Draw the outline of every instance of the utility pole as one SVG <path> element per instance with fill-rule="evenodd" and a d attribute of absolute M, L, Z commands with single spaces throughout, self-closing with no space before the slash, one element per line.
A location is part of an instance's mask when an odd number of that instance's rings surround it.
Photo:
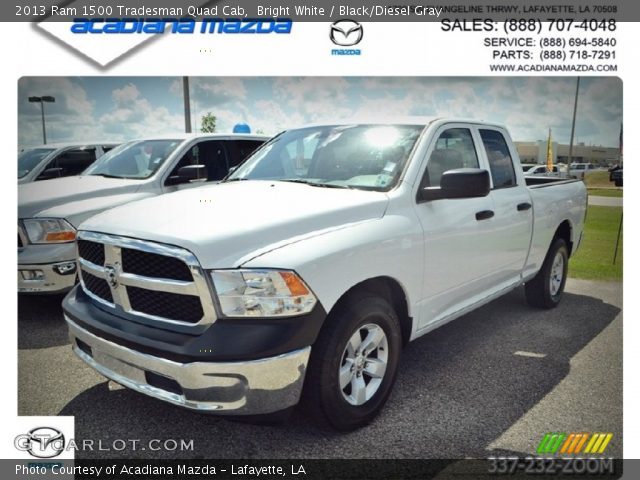
<path fill-rule="evenodd" d="M 580 77 L 577 78 L 573 115 L 571 133 L 570 140 L 568 158 L 567 163 L 568 167 L 572 162 L 572 158 L 574 138 L 576 118 L 578 102 L 578 98 L 580 82 Z"/>
<path fill-rule="evenodd" d="M 189 80 L 188 76 L 184 76 L 183 79 L 184 108 L 185 122 L 185 133 L 192 133 L 191 120 L 190 97 L 189 84 Z"/>

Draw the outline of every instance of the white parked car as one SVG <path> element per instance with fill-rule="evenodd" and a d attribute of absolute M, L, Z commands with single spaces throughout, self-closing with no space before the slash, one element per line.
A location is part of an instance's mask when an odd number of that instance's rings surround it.
<path fill-rule="evenodd" d="M 62 303 L 75 354 L 100 373 L 129 388 L 195 411 L 223 414 L 267 414 L 293 406 L 302 398 L 316 419 L 324 419 L 338 429 L 353 429 L 371 421 L 384 405 L 395 381 L 403 345 L 525 283 L 526 300 L 536 307 L 552 308 L 562 300 L 569 258 L 578 248 L 582 235 L 587 196 L 583 182 L 523 176 L 515 146 L 505 128 L 497 124 L 451 119 L 427 120 L 408 119 L 397 123 L 335 123 L 285 131 L 258 150 L 221 184 L 140 201 L 104 212 L 81 224 L 78 234 L 80 283 Z"/>
<path fill-rule="evenodd" d="M 59 144 L 50 144 L 24 149 L 18 154 L 18 184 L 22 184 L 42 180 L 79 175 L 104 154 L 118 145 L 118 143 L 108 142 L 89 142 L 87 143 Z"/>
<path fill-rule="evenodd" d="M 547 176 L 560 177 L 561 173 L 557 165 L 553 165 L 552 170 L 548 171 L 546 165 L 535 165 L 524 171 L 524 176 Z"/>
<path fill-rule="evenodd" d="M 584 180 L 585 174 L 596 169 L 594 165 L 590 163 L 571 163 L 569 167 L 569 177 L 577 179 Z"/>
<path fill-rule="evenodd" d="M 269 138 L 262 136 L 221 134 L 189 135 L 182 134 L 164 138 L 155 138 L 128 142 L 112 150 L 103 156 L 81 175 L 21 185 L 18 190 L 18 291 L 25 293 L 57 293 L 69 290 L 76 282 L 75 242 L 77 226 L 89 217 L 115 206 L 141 199 L 221 180 L 228 172 Z"/>

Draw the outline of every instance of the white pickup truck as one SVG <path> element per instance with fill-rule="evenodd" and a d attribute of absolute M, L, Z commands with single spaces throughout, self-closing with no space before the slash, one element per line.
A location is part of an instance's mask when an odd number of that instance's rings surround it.
<path fill-rule="evenodd" d="M 571 178 L 583 180 L 585 179 L 585 175 L 596 169 L 596 167 L 590 163 L 571 163 L 569 167 L 569 177 Z"/>
<path fill-rule="evenodd" d="M 103 375 L 139 392 L 194 410 L 224 414 L 270 414 L 303 401 L 314 415 L 339 429 L 354 429 L 371 420 L 383 406 L 395 380 L 403 345 L 523 284 L 529 304 L 550 309 L 561 301 L 569 258 L 581 243 L 587 196 L 583 182 L 533 177 L 525 181 L 513 143 L 504 127 L 484 122 L 440 119 L 379 124 L 359 123 L 321 125 L 286 131 L 264 145 L 219 185 L 167 195 L 110 210 L 82 224 L 78 234 L 80 284 L 64 299 L 63 306 L 75 354 Z"/>
<path fill-rule="evenodd" d="M 190 135 L 180 134 L 165 138 L 154 138 L 128 142 L 106 153 L 80 175 L 25 184 L 18 186 L 18 293 L 57 293 L 69 291 L 76 282 L 75 239 L 77 226 L 91 216 L 113 207 L 133 201 L 200 185 L 208 181 L 219 181 L 269 137 L 262 136 L 218 134 Z"/>
<path fill-rule="evenodd" d="M 64 177 L 78 175 L 84 171 L 97 159 L 119 144 L 112 142 L 86 142 L 82 143 L 48 144 L 22 150 L 18 157 L 18 184 Z"/>

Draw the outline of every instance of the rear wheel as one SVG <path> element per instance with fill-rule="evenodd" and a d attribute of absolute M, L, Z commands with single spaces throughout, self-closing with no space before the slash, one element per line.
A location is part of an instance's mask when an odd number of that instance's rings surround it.
<path fill-rule="evenodd" d="M 360 294 L 345 301 L 332 312 L 313 347 L 302 398 L 310 414 L 322 423 L 327 423 L 340 430 L 351 430 L 362 426 L 371 421 L 383 407 L 395 381 L 402 344 L 399 319 L 387 300 L 370 294 Z"/>
<path fill-rule="evenodd" d="M 525 284 L 525 292 L 528 303 L 533 306 L 541 308 L 554 308 L 559 304 L 564 290 L 568 268 L 568 248 L 565 240 L 561 238 L 556 238 L 552 244 L 548 252 L 541 269 L 535 277 Z"/>

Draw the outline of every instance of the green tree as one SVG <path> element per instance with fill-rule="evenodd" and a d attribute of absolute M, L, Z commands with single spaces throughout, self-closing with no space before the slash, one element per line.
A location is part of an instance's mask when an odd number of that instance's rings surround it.
<path fill-rule="evenodd" d="M 217 120 L 216 116 L 209 112 L 202 116 L 201 121 L 201 133 L 214 133 L 216 130 L 216 124 Z"/>

